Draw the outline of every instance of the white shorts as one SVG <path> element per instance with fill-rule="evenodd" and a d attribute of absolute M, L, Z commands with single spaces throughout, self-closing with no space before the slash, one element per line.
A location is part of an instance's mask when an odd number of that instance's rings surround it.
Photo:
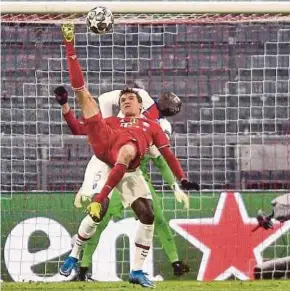
<path fill-rule="evenodd" d="M 135 172 L 130 172 L 126 173 L 121 181 L 117 184 L 116 189 L 120 192 L 120 196 L 122 203 L 125 208 L 132 205 L 132 204 L 135 200 L 139 198 L 143 198 L 152 200 L 152 196 L 150 190 L 150 189 L 145 179 L 142 174 L 141 170 L 139 168 L 134 171 Z"/>
<path fill-rule="evenodd" d="M 81 187 L 79 191 L 81 195 L 90 198 L 96 193 L 99 193 L 102 188 L 101 184 L 100 186 L 102 179 L 103 181 L 105 176 L 106 178 L 108 174 L 110 169 L 107 164 L 106 164 L 100 160 L 94 155 L 93 155 L 88 163 L 86 168 L 83 182 Z"/>
<path fill-rule="evenodd" d="M 135 171 L 126 173 L 121 181 L 117 185 L 115 188 L 119 191 L 120 196 L 123 206 L 126 207 L 130 206 L 135 200 L 141 197 L 148 199 L 152 199 L 150 189 L 142 174 L 141 170 L 139 168 Z M 106 164 L 98 159 L 93 155 L 86 168 L 84 179 L 83 183 L 79 191 L 81 195 L 91 199 L 94 194 L 99 193 L 104 186 L 111 168 Z M 111 197 L 113 190 L 109 196 Z"/>

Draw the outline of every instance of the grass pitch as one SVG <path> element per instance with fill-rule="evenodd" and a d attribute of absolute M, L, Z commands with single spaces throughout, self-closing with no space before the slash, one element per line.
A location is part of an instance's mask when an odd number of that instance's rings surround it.
<path fill-rule="evenodd" d="M 233 281 L 211 282 L 183 281 L 174 281 L 156 282 L 156 290 L 161 291 L 198 291 L 196 290 L 205 291 L 286 291 L 290 290 L 290 280 L 274 281 L 270 280 L 264 281 Z M 132 285 L 127 282 L 108 283 L 100 282 L 73 282 L 51 283 L 4 283 L 1 284 L 1 290 L 10 291 L 36 291 L 40 290 L 45 291 L 61 291 L 65 290 L 70 291 L 78 291 L 76 290 L 88 291 L 92 290 L 99 291 L 110 291 L 145 290 L 140 286 Z"/>

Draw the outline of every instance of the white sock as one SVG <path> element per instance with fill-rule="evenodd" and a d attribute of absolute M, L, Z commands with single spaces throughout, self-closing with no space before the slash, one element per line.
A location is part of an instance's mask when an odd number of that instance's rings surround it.
<path fill-rule="evenodd" d="M 133 271 L 142 270 L 143 268 L 144 262 L 147 256 L 152 243 L 154 231 L 154 224 L 150 225 L 146 225 L 139 222 L 139 227 L 136 234 L 135 243 L 135 249 L 136 247 L 135 253 L 135 257 L 134 264 L 132 269 Z"/>
<path fill-rule="evenodd" d="M 89 240 L 94 234 L 96 230 L 96 225 L 97 227 L 98 223 L 94 222 L 90 216 L 88 214 L 82 221 L 79 227 L 78 231 L 78 235 L 70 255 L 72 257 L 79 259 L 80 253 L 83 247 L 87 240 Z"/>

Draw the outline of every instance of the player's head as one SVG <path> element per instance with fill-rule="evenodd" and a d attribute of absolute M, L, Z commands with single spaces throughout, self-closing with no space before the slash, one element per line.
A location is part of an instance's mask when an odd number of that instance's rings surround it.
<path fill-rule="evenodd" d="M 162 93 L 159 97 L 157 101 L 158 106 L 160 113 L 164 116 L 173 116 L 180 112 L 181 106 L 181 101 L 179 97 L 173 93 L 171 92 L 165 92 L 167 93 Z"/>
<path fill-rule="evenodd" d="M 124 115 L 125 116 L 136 116 L 136 117 L 140 115 L 142 108 L 142 99 L 141 97 L 136 90 L 134 90 L 131 88 L 126 87 L 120 92 L 119 101 L 119 106 L 121 111 Z"/>

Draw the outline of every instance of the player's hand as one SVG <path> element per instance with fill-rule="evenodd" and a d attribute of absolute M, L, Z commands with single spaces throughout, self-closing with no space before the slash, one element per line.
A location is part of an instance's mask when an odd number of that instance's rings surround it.
<path fill-rule="evenodd" d="M 199 191 L 200 188 L 198 184 L 194 182 L 191 182 L 186 179 L 182 179 L 181 181 L 181 185 L 182 189 L 187 190 L 194 190 Z"/>
<path fill-rule="evenodd" d="M 102 208 L 101 203 L 97 202 L 93 202 L 89 204 L 87 208 L 87 211 L 90 216 L 95 217 L 99 219 L 101 218 L 101 214 Z"/>
<path fill-rule="evenodd" d="M 68 101 L 68 93 L 64 86 L 57 86 L 59 87 L 55 88 L 54 93 L 55 93 L 55 97 L 57 101 L 60 105 L 63 105 L 67 103 Z"/>
<path fill-rule="evenodd" d="M 189 209 L 189 199 L 187 194 L 186 194 L 182 191 L 177 183 L 176 183 L 172 186 L 173 192 L 174 190 L 175 199 L 180 203 L 184 202 L 184 207 L 185 209 Z"/>
<path fill-rule="evenodd" d="M 259 210 L 257 216 L 258 223 L 260 227 L 262 227 L 267 230 L 267 229 L 272 228 L 273 228 L 273 224 L 271 220 L 271 216 L 267 216 L 262 210 Z"/>
<path fill-rule="evenodd" d="M 78 192 L 75 197 L 74 204 L 75 207 L 78 208 L 82 208 L 82 202 L 81 204 L 82 199 L 82 195 Z"/>

